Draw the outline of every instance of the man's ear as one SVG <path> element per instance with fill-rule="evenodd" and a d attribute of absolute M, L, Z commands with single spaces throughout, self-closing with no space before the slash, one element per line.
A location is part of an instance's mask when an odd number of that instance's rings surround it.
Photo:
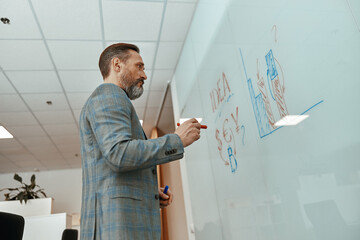
<path fill-rule="evenodd" d="M 124 64 L 123 63 L 119 58 L 113 58 L 111 61 L 111 65 L 114 71 L 116 72 L 120 72 L 122 69 Z"/>

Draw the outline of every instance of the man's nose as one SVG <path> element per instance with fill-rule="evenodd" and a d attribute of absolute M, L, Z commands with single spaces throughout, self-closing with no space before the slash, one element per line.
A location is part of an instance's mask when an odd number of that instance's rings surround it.
<path fill-rule="evenodd" d="M 147 79 L 147 76 L 143 70 L 141 77 L 145 80 Z"/>

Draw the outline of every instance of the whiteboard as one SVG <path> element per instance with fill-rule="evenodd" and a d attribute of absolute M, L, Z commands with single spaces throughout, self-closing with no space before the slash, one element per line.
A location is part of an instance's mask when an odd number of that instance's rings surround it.
<path fill-rule="evenodd" d="M 221 1 L 213 0 L 200 0 L 174 77 L 176 84 L 181 118 L 199 117 L 209 128 L 201 131 L 201 139 L 186 149 L 185 158 L 190 188 L 190 195 L 196 239 L 240 239 L 253 240 L 261 239 L 272 240 L 305 239 L 318 240 L 360 239 L 360 93 L 360 2 L 353 0 L 284 1 L 238 0 Z M 294 115 L 296 119 L 306 118 L 296 125 L 275 126 L 279 121 Z"/>

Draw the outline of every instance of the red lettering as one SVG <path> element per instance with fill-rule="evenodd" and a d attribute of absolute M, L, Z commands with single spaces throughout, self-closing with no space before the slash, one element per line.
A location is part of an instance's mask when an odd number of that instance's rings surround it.
<path fill-rule="evenodd" d="M 239 133 L 240 129 L 238 123 L 238 107 L 236 107 L 236 118 L 235 118 L 233 113 L 231 113 L 231 116 L 233 120 L 236 125 L 236 132 Z"/>

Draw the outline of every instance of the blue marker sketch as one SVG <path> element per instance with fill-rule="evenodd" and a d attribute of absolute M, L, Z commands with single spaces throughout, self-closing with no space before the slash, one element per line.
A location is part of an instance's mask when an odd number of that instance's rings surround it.
<path fill-rule="evenodd" d="M 277 75 L 278 77 L 278 73 L 276 68 L 274 59 L 273 54 L 271 48 L 270 50 L 266 56 L 265 55 L 266 62 L 268 67 L 267 74 L 270 75 L 272 81 Z"/>
<path fill-rule="evenodd" d="M 242 144 L 245 145 L 245 140 L 244 142 L 245 134 L 245 127 L 243 124 L 241 127 L 242 131 L 243 129 L 242 138 Z"/>
<path fill-rule="evenodd" d="M 241 58 L 247 83 L 250 96 L 256 121 L 260 138 L 265 137 L 282 128 L 282 127 L 275 127 L 275 129 L 270 125 L 262 95 L 262 94 L 255 95 L 255 90 L 254 90 L 251 78 L 248 77 L 241 49 L 239 48 Z M 266 60 L 268 68 L 267 72 L 269 78 L 269 75 L 272 80 L 279 75 L 276 69 L 273 54 L 271 49 L 266 56 Z M 312 106 L 299 115 L 302 115 L 309 111 L 316 106 L 325 101 L 322 100 Z M 271 87 L 269 87 L 269 88 L 271 92 Z M 272 96 L 274 100 L 276 99 Z"/>
<path fill-rule="evenodd" d="M 271 48 L 270 50 L 266 56 L 265 57 L 268 68 L 267 71 L 267 76 L 270 93 L 273 99 L 275 100 L 275 98 L 272 92 L 272 84 L 270 82 L 270 79 L 272 80 L 276 77 L 278 76 L 278 74 L 275 63 L 273 55 Z M 269 76 L 270 78 L 269 80 Z"/>
<path fill-rule="evenodd" d="M 228 150 L 229 160 L 231 168 L 232 173 L 236 173 L 235 172 L 237 169 L 237 161 L 234 155 L 233 154 L 232 148 L 229 145 Z M 232 159 L 233 157 L 233 161 Z"/>

